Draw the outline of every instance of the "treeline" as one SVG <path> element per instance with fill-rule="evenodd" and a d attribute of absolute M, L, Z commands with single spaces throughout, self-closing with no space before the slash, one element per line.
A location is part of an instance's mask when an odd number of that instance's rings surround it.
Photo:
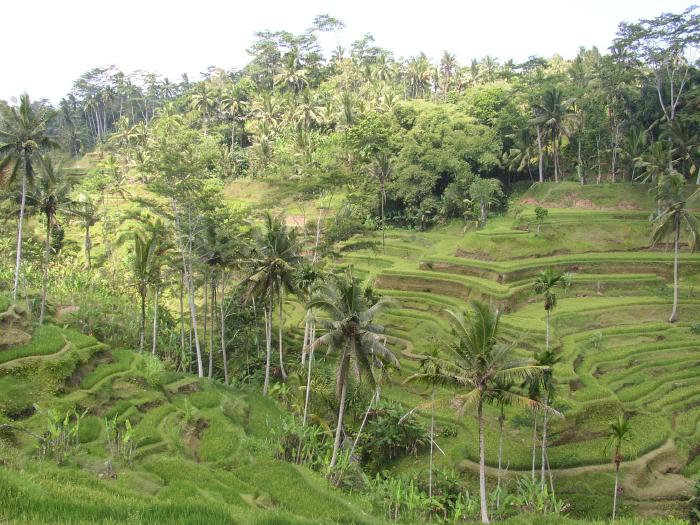
<path fill-rule="evenodd" d="M 523 63 L 487 57 L 464 64 L 448 51 L 434 64 L 423 54 L 405 59 L 377 46 L 370 34 L 354 42 L 349 49 L 337 48 L 326 57 L 318 43 L 321 32 L 343 30 L 342 21 L 320 15 L 305 33 L 260 32 L 248 50 L 252 61 L 241 70 L 208 69 L 201 80 L 192 83 L 185 74 L 178 83 L 146 71 L 126 74 L 112 67 L 95 69 L 78 78 L 72 91 L 52 110 L 50 129 L 73 156 L 95 149 L 115 153 L 115 169 L 126 173 L 146 160 L 148 129 L 157 115 L 180 118 L 187 127 L 211 138 L 218 177 L 257 176 L 296 181 L 297 190 L 308 193 L 349 184 L 354 191 L 356 216 L 379 217 L 381 207 L 396 224 L 424 225 L 437 217 L 466 216 L 481 218 L 483 208 L 503 202 L 496 183 L 469 191 L 477 177 L 513 181 L 575 180 L 581 183 L 631 181 L 650 183 L 670 169 L 700 184 L 700 129 L 696 110 L 700 104 L 697 63 L 690 59 L 700 40 L 699 15 L 691 8 L 680 14 L 663 14 L 654 19 L 622 24 L 608 52 L 581 48 L 574 59 L 532 57 Z"/>

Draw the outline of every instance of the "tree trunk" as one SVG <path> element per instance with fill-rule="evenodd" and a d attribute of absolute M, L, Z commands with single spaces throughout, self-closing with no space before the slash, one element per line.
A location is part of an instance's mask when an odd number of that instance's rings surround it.
<path fill-rule="evenodd" d="M 312 344 L 314 340 L 312 338 L 312 330 L 310 326 L 309 342 L 310 340 L 310 347 L 308 359 L 307 380 L 306 384 L 305 399 L 303 418 L 302 425 L 305 426 L 307 421 L 310 398 L 311 377 L 312 365 L 314 350 Z"/>
<path fill-rule="evenodd" d="M 157 286 L 154 289 L 154 309 L 153 322 L 152 345 L 152 354 L 156 356 L 157 345 L 158 323 L 158 304 L 159 290 Z"/>
<path fill-rule="evenodd" d="M 225 271 L 222 270 L 221 288 L 220 307 L 221 350 L 223 363 L 225 385 L 229 385 L 228 363 L 226 347 L 225 330 L 225 312 L 224 308 L 225 288 Z"/>
<path fill-rule="evenodd" d="M 213 371 L 214 365 L 213 361 L 214 345 L 215 322 L 216 314 L 216 283 L 215 276 L 212 276 L 211 287 L 211 296 L 210 335 L 209 345 L 210 349 L 209 356 L 209 363 L 208 378 L 211 379 L 213 378 Z"/>
<path fill-rule="evenodd" d="M 668 322 L 672 323 L 676 322 L 677 318 L 678 296 L 678 280 L 679 258 L 680 221 L 680 217 L 676 217 L 675 222 L 674 255 L 674 279 L 673 304 L 671 316 L 669 317 Z"/>
<path fill-rule="evenodd" d="M 145 308 L 146 300 L 146 295 L 145 291 L 140 291 L 141 311 L 140 335 L 139 340 L 139 352 L 143 352 L 145 339 L 145 324 L 146 312 L 145 314 L 146 306 Z"/>
<path fill-rule="evenodd" d="M 501 412 L 499 419 L 499 439 L 498 462 L 497 491 L 496 508 L 500 508 L 500 493 L 502 470 L 502 462 L 503 442 L 504 416 Z"/>
<path fill-rule="evenodd" d="M 209 315 L 208 317 L 209 309 L 209 302 L 208 298 L 209 294 L 208 285 L 208 278 L 204 278 L 204 301 L 203 308 L 204 312 L 203 327 L 203 341 L 204 351 L 207 352 L 208 338 L 208 327 Z M 211 358 L 211 348 L 209 348 L 209 353 L 208 357 Z M 208 367 L 211 368 L 211 360 Z M 206 373 L 209 375 L 209 372 Z"/>
<path fill-rule="evenodd" d="M 534 484 L 535 479 L 536 459 L 536 452 L 537 430 L 537 412 L 534 413 L 533 430 L 533 435 L 532 458 L 532 466 L 531 479 Z"/>
<path fill-rule="evenodd" d="M 616 517 L 617 497 L 619 484 L 619 472 L 620 466 L 619 462 L 616 462 L 615 482 L 614 489 L 613 505 L 612 518 L 613 523 Z"/>
<path fill-rule="evenodd" d="M 581 185 L 584 185 L 583 171 L 582 167 L 581 150 L 581 142 L 579 137 L 578 144 L 578 161 L 577 168 L 579 179 Z"/>
<path fill-rule="evenodd" d="M 381 217 L 382 239 L 382 244 L 383 252 L 385 252 L 385 213 L 386 193 L 384 183 L 382 180 L 381 187 L 381 195 L 380 199 L 381 203 Z"/>
<path fill-rule="evenodd" d="M 278 345 L 279 351 L 280 369 L 283 381 L 286 381 L 287 375 L 284 367 L 283 354 L 283 301 L 282 286 L 281 279 L 278 279 L 278 303 L 279 301 L 278 320 L 279 325 L 278 328 Z"/>
<path fill-rule="evenodd" d="M 539 181 L 540 183 L 544 182 L 543 157 L 543 153 L 541 139 L 541 134 L 539 124 L 537 127 L 537 140 L 539 159 L 538 158 L 539 164 Z"/>
<path fill-rule="evenodd" d="M 429 469 L 429 498 L 432 502 L 433 469 L 433 463 L 434 441 L 434 429 L 435 415 L 434 411 L 435 393 L 435 389 L 433 386 L 431 394 L 431 417 L 430 440 L 430 446 Z"/>
<path fill-rule="evenodd" d="M 273 295 L 271 292 L 270 297 L 269 309 L 264 307 L 266 340 L 266 361 L 264 385 L 262 394 L 267 395 L 269 389 L 271 358 L 271 338 L 272 332 L 271 321 L 273 309 Z"/>
<path fill-rule="evenodd" d="M 554 170 L 555 182 L 558 183 L 559 181 L 559 160 L 558 133 L 553 130 L 552 132 L 553 150 Z"/>
<path fill-rule="evenodd" d="M 87 225 L 85 234 L 84 247 L 86 257 L 87 267 L 88 270 L 91 270 L 91 251 L 92 243 L 90 233 L 90 227 L 91 226 Z"/>
<path fill-rule="evenodd" d="M 306 351 L 309 344 L 310 343 L 309 338 L 309 312 L 307 309 L 307 313 L 305 321 L 303 342 L 301 356 L 301 365 L 304 366 L 306 362 Z"/>
<path fill-rule="evenodd" d="M 180 340 L 181 356 L 184 356 L 185 348 L 185 337 L 184 314 L 184 271 L 180 271 L 180 284 L 179 303 L 180 325 Z"/>
<path fill-rule="evenodd" d="M 338 416 L 338 421 L 335 435 L 333 452 L 330 464 L 331 468 L 335 467 L 338 457 L 340 446 L 344 414 L 348 380 L 347 375 L 347 366 L 342 365 L 345 371 L 344 377 L 341 377 L 342 385 Z M 345 354 L 341 359 L 349 359 L 349 355 Z"/>
<path fill-rule="evenodd" d="M 40 326 L 42 324 L 45 316 L 47 288 L 48 270 L 51 244 L 50 246 L 51 238 L 51 216 L 47 214 L 46 217 L 46 231 L 43 262 L 42 273 L 42 281 L 41 300 L 39 322 Z"/>
<path fill-rule="evenodd" d="M 485 469 L 485 456 L 484 433 L 483 408 L 483 399 L 480 397 L 478 404 L 479 445 L 479 475 L 480 497 L 480 501 L 481 519 L 482 523 L 489 523 L 487 504 Z"/>
<path fill-rule="evenodd" d="M 27 187 L 28 180 L 31 175 L 31 164 L 28 157 L 28 154 L 25 154 L 25 170 L 22 177 L 21 190 L 20 212 L 18 224 L 16 256 L 15 270 L 13 288 L 13 301 L 17 301 L 17 295 L 19 283 L 20 267 L 21 263 L 23 234 L 23 226 L 25 211 Z"/>
<path fill-rule="evenodd" d="M 549 394 L 545 393 L 544 401 L 544 405 L 545 409 L 543 412 L 542 440 L 541 447 L 541 490 L 544 491 L 545 481 L 546 458 L 547 450 L 547 427 L 548 419 L 546 410 L 548 406 L 548 395 Z"/>

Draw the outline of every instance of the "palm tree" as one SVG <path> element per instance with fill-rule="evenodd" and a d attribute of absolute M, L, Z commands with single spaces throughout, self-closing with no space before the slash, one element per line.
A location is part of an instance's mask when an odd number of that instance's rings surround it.
<path fill-rule="evenodd" d="M 392 164 L 390 153 L 385 152 L 378 152 L 375 155 L 369 168 L 369 172 L 372 177 L 376 178 L 380 185 L 380 204 L 381 218 L 382 240 L 382 247 L 385 248 L 385 216 L 386 194 L 386 184 L 391 174 Z"/>
<path fill-rule="evenodd" d="M 311 377 L 313 357 L 313 350 L 310 344 L 316 340 L 316 323 L 312 308 L 307 308 L 302 353 L 301 365 L 305 366 L 308 352 L 308 362 L 307 377 L 304 408 L 302 423 L 304 426 L 307 420 L 311 386 Z M 307 304 L 313 299 L 315 290 L 322 277 L 321 273 L 315 264 L 311 263 L 303 263 L 299 268 L 297 274 L 297 292 L 301 299 Z"/>
<path fill-rule="evenodd" d="M 446 310 L 449 316 L 454 337 L 446 346 L 450 358 L 439 358 L 439 382 L 445 385 L 467 389 L 466 393 L 456 393 L 452 402 L 459 407 L 462 414 L 468 406 L 476 405 L 479 430 L 479 472 L 481 516 L 483 523 L 489 523 L 486 495 L 484 426 L 483 405 L 497 398 L 508 404 L 523 406 L 530 409 L 544 409 L 540 403 L 525 396 L 503 388 L 507 384 L 518 379 L 528 379 L 545 368 L 528 359 L 520 359 L 513 354 L 514 345 L 507 345 L 499 342 L 499 328 L 500 312 L 491 310 L 487 304 L 472 300 L 470 312 L 463 313 Z"/>
<path fill-rule="evenodd" d="M 206 81 L 203 81 L 198 84 L 191 96 L 190 105 L 191 108 L 199 112 L 203 118 L 203 124 L 204 134 L 207 135 L 208 129 L 209 113 L 215 106 L 215 101 L 214 96 Z"/>
<path fill-rule="evenodd" d="M 327 345 L 329 351 L 337 350 L 339 354 L 336 376 L 336 394 L 339 398 L 338 419 L 330 468 L 334 467 L 338 459 L 342 432 L 347 391 L 349 370 L 352 362 L 357 378 L 364 374 L 372 387 L 376 389 L 376 382 L 372 365 L 378 363 L 382 366 L 401 366 L 394 355 L 385 345 L 380 337 L 384 327 L 373 323 L 373 319 L 384 309 L 394 303 L 388 298 L 375 299 L 366 293 L 367 287 L 354 278 L 351 267 L 344 275 L 335 276 L 319 289 L 318 297 L 307 304 L 307 308 L 318 308 L 328 314 L 328 319 L 322 319 L 318 322 L 327 332 L 311 344 L 312 349 Z"/>
<path fill-rule="evenodd" d="M 47 133 L 48 114 L 42 109 L 38 109 L 31 105 L 29 97 L 26 93 L 20 96 L 20 107 L 5 108 L 1 121 L 3 126 L 0 130 L 0 173 L 8 169 L 10 174 L 9 181 L 14 182 L 21 170 L 21 179 L 20 208 L 16 244 L 16 257 L 13 287 L 13 300 L 17 300 L 17 295 L 22 254 L 23 226 L 27 192 L 33 181 L 35 172 L 34 167 L 34 162 L 41 158 L 41 150 L 56 148 L 57 144 Z"/>
<path fill-rule="evenodd" d="M 47 290 L 48 282 L 48 270 L 51 247 L 51 236 L 52 228 L 56 226 L 56 216 L 58 212 L 70 212 L 73 201 L 70 196 L 74 181 L 68 179 L 66 175 L 48 159 L 43 159 L 42 167 L 33 189 L 27 196 L 27 204 L 34 207 L 44 216 L 46 225 L 45 236 L 42 281 L 41 301 L 39 323 L 42 324 L 45 316 Z"/>
<path fill-rule="evenodd" d="M 679 250 L 681 231 L 684 230 L 688 236 L 688 245 L 692 253 L 696 250 L 700 233 L 700 224 L 687 205 L 688 201 L 697 197 L 700 193 L 696 191 L 690 198 L 685 199 L 685 178 L 676 172 L 661 176 L 656 192 L 656 198 L 660 212 L 653 220 L 651 239 L 652 246 L 669 237 L 673 237 L 674 247 L 674 294 L 672 312 L 668 320 L 671 324 L 677 320 L 678 298 Z"/>
<path fill-rule="evenodd" d="M 630 423 L 624 416 L 620 415 L 615 421 L 610 422 L 608 438 L 605 449 L 607 453 L 611 448 L 613 452 L 613 462 L 615 466 L 615 480 L 613 502 L 612 521 L 614 522 L 616 516 L 617 504 L 617 498 L 619 487 L 619 476 L 620 466 L 623 460 L 623 447 L 632 440 L 632 433 Z"/>
<path fill-rule="evenodd" d="M 438 358 L 438 348 L 436 347 L 420 361 L 420 370 L 405 379 L 404 384 L 412 383 L 417 381 L 428 384 L 431 388 L 431 401 L 430 405 L 431 409 L 430 444 L 429 467 L 429 498 L 432 499 L 433 474 L 434 431 L 435 415 L 435 388 L 444 382 L 442 378 L 442 371 L 440 367 L 440 362 Z"/>
<path fill-rule="evenodd" d="M 541 393 L 545 410 L 549 407 L 555 392 L 555 385 L 553 375 L 553 368 L 561 359 L 551 350 L 548 349 L 535 355 L 535 361 L 542 369 L 536 380 L 541 384 Z M 546 410 L 543 414 L 541 453 L 541 489 L 544 490 L 545 478 L 545 469 L 549 470 L 548 465 L 549 462 L 548 457 L 547 442 L 548 420 Z M 553 495 L 553 484 L 550 471 L 550 483 Z"/>
<path fill-rule="evenodd" d="M 151 233 L 150 235 L 142 229 L 136 229 L 132 232 L 133 248 L 133 256 L 131 262 L 131 270 L 134 285 L 138 293 L 140 300 L 140 320 L 139 343 L 139 351 L 143 353 L 145 338 L 146 306 L 146 299 L 148 288 L 152 283 L 154 274 L 153 270 L 156 263 L 156 248 L 157 240 L 155 235 Z"/>
<path fill-rule="evenodd" d="M 84 246 L 84 250 L 86 259 L 87 269 L 91 271 L 91 258 L 92 240 L 90 232 L 91 227 L 95 225 L 100 219 L 100 215 L 97 206 L 92 200 L 90 196 L 85 194 L 79 194 L 73 205 L 74 212 L 85 231 Z"/>
<path fill-rule="evenodd" d="M 556 288 L 560 288 L 567 290 L 570 285 L 570 279 L 568 275 L 559 273 L 549 267 L 540 273 L 535 282 L 533 288 L 534 293 L 543 296 L 544 300 L 544 306 L 546 313 L 546 345 L 545 349 L 549 351 L 550 337 L 550 315 L 552 310 L 556 307 L 557 301 L 557 297 L 555 292 Z"/>
<path fill-rule="evenodd" d="M 532 162 L 535 156 L 533 149 L 533 140 L 532 133 L 530 128 L 522 128 L 513 136 L 514 144 L 507 153 L 505 157 L 508 168 L 516 173 L 526 171 L 532 182 Z"/>
<path fill-rule="evenodd" d="M 278 300 L 279 312 L 278 320 L 279 324 L 278 329 L 280 368 L 283 378 L 287 379 L 283 361 L 283 304 L 285 291 L 294 291 L 294 271 L 300 260 L 299 251 L 299 245 L 296 234 L 296 230 L 290 230 L 286 225 L 282 216 L 275 217 L 267 212 L 264 217 L 264 228 L 257 240 L 257 259 L 254 263 L 252 272 L 247 279 L 246 301 L 256 297 L 264 298 L 269 304 L 265 308 L 267 353 L 265 379 L 263 393 L 267 394 L 269 387 L 272 329 L 272 322 L 275 294 Z"/>
<path fill-rule="evenodd" d="M 562 135 L 570 135 L 570 126 L 574 117 L 574 113 L 572 112 L 573 100 L 564 98 L 563 92 L 557 88 L 548 88 L 539 100 L 532 105 L 535 112 L 535 123 L 539 126 L 541 125 L 550 130 L 553 147 L 553 159 L 555 178 L 555 182 L 559 182 L 559 175 L 561 171 L 559 153 Z"/>
<path fill-rule="evenodd" d="M 505 408 L 510 402 L 508 395 L 512 390 L 515 385 L 512 381 L 507 381 L 499 380 L 497 385 L 491 402 L 498 407 L 499 411 L 498 424 L 499 422 L 499 438 L 498 461 L 497 492 L 496 507 L 500 509 L 500 492 L 502 471 L 503 441 L 504 426 L 506 421 Z"/>

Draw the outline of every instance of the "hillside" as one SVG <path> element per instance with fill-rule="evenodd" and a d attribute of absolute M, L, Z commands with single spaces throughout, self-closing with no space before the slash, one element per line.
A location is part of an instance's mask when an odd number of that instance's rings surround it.
<path fill-rule="evenodd" d="M 554 405 L 565 417 L 551 421 L 550 460 L 558 497 L 570 504 L 569 515 L 605 518 L 609 512 L 614 472 L 604 448 L 607 422 L 619 412 L 626 414 L 634 430 L 634 448 L 623 464 L 622 515 L 685 517 L 700 469 L 697 447 L 699 432 L 698 337 L 700 261 L 696 256 L 682 255 L 680 322 L 672 325 L 665 322 L 670 306 L 671 253 L 649 247 L 645 192 L 612 193 L 617 187 L 541 187 L 529 189 L 517 216 L 493 216 L 483 230 L 464 229 L 463 224 L 453 223 L 425 232 L 390 229 L 384 249 L 346 251 L 333 264 L 352 264 L 356 272 L 372 278 L 378 290 L 399 300 L 401 306 L 381 315 L 390 346 L 398 353 L 403 368 L 382 385 L 382 395 L 409 410 L 430 398 L 424 387 L 402 385 L 403 379 L 418 369 L 419 358 L 449 331 L 444 307 L 462 308 L 472 297 L 487 301 L 507 312 L 501 321 L 508 338 L 516 341 L 523 355 L 542 349 L 545 329 L 545 310 L 531 291 L 534 275 L 547 266 L 571 273 L 571 289 L 561 296 L 552 316 L 552 345 L 563 358 L 553 371 L 558 385 Z M 257 387 L 224 387 L 221 383 L 163 370 L 149 358 L 126 349 L 110 348 L 72 330 L 50 325 L 36 329 L 30 342 L 0 350 L 0 411 L 4 420 L 0 476 L 0 517 L 8 522 L 139 523 L 380 523 L 384 516 L 368 497 L 332 488 L 316 471 L 276 459 L 276 432 L 284 422 L 285 405 L 260 396 Z M 437 442 L 444 453 L 435 456 L 437 469 L 454 469 L 466 487 L 474 490 L 478 466 L 476 425 L 472 413 L 458 418 L 451 407 L 437 409 Z M 520 409 L 506 409 L 506 479 L 531 472 L 532 418 Z M 50 457 L 37 461 L 37 438 L 49 430 L 50 408 L 59 420 L 68 411 L 84 412 L 75 443 L 57 465 Z M 133 427 L 134 458 L 129 461 L 109 451 L 107 422 Z M 390 468 L 396 474 L 425 477 L 428 459 L 426 450 L 396 460 Z M 496 475 L 497 410 L 487 407 L 487 473 L 492 483 Z M 290 299 L 285 311 L 292 345 L 300 345 L 303 329 L 300 308 Z M 549 216 L 536 235 L 533 207 L 535 203 L 549 206 Z M 366 238 L 354 238 L 344 248 L 361 247 Z M 428 412 L 419 410 L 419 420 L 428 425 Z M 572 209 L 570 201 L 595 203 Z M 290 347 L 288 359 L 295 360 L 299 351 Z"/>

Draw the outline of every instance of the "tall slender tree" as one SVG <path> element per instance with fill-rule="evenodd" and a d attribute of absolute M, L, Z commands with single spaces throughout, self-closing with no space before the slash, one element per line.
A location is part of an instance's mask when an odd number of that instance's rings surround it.
<path fill-rule="evenodd" d="M 346 273 L 332 277 L 324 286 L 320 287 L 318 296 L 308 304 L 308 308 L 318 308 L 329 316 L 319 320 L 319 325 L 327 332 L 312 343 L 312 348 L 327 346 L 329 351 L 337 351 L 339 355 L 336 371 L 336 394 L 339 399 L 338 418 L 330 467 L 335 467 L 339 456 L 350 370 L 352 366 L 358 379 L 360 375 L 364 375 L 372 387 L 377 387 L 373 364 L 378 362 L 385 366 L 392 365 L 399 368 L 399 362 L 392 352 L 386 347 L 382 338 L 383 326 L 373 323 L 374 318 L 383 310 L 394 303 L 386 297 L 376 300 L 366 293 L 367 287 L 353 276 L 351 268 Z"/>
<path fill-rule="evenodd" d="M 633 439 L 630 422 L 622 415 L 610 423 L 608 437 L 605 448 L 606 452 L 612 451 L 613 461 L 615 468 L 615 479 L 613 499 L 612 520 L 614 522 L 616 517 L 617 505 L 617 498 L 619 490 L 619 479 L 620 467 L 624 457 L 624 450 Z"/>
<path fill-rule="evenodd" d="M 673 273 L 674 277 L 673 288 L 673 302 L 672 311 L 668 320 L 671 324 L 677 320 L 678 308 L 679 255 L 681 234 L 685 232 L 688 237 L 688 246 L 691 252 L 695 251 L 698 245 L 698 239 L 700 235 L 700 223 L 688 206 L 688 201 L 697 199 L 700 195 L 700 191 L 694 192 L 690 198 L 686 198 L 686 186 L 684 177 L 674 171 L 661 177 L 656 190 L 657 205 L 660 212 L 653 218 L 651 240 L 652 246 L 669 237 L 673 239 L 674 255 Z"/>
<path fill-rule="evenodd" d="M 13 182 L 20 177 L 20 205 L 16 243 L 16 258 L 12 294 L 13 300 L 17 300 L 22 253 L 23 231 L 27 193 L 34 181 L 35 165 L 45 150 L 58 148 L 58 144 L 49 134 L 47 128 L 49 116 L 45 110 L 31 103 L 29 96 L 26 93 L 20 96 L 20 107 L 5 107 L 0 122 L 0 173 L 9 170 L 9 181 Z"/>

